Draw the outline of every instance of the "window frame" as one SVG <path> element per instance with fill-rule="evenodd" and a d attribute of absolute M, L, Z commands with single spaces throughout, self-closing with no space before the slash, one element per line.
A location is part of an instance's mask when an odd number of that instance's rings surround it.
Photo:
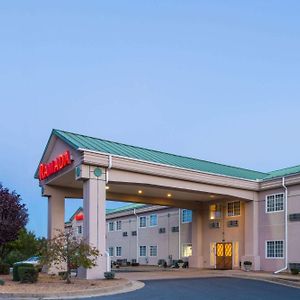
<path fill-rule="evenodd" d="M 273 194 L 269 194 L 265 196 L 265 213 L 269 214 L 273 213 L 277 213 L 284 212 L 285 198 L 285 197 L 284 193 L 275 193 Z M 276 204 L 277 206 L 276 200 L 276 196 L 279 196 L 277 195 L 282 195 L 282 209 L 280 210 L 276 210 Z M 273 195 L 274 199 L 274 203 L 273 204 L 274 210 L 268 211 L 268 206 L 269 208 L 268 201 L 268 197 L 272 197 Z"/>
<path fill-rule="evenodd" d="M 108 252 L 110 257 L 114 257 L 114 250 L 115 250 L 113 246 L 109 247 L 108 248 Z M 110 250 L 112 250 L 112 255 L 110 255 Z"/>
<path fill-rule="evenodd" d="M 277 259 L 281 260 L 284 259 L 285 255 L 285 247 L 284 240 L 265 240 L 265 259 Z M 280 256 L 275 256 L 276 252 L 276 242 L 282 242 L 282 256 L 278 257 Z M 268 243 L 270 242 L 274 243 L 274 257 L 269 257 L 268 254 Z"/>
<path fill-rule="evenodd" d="M 158 215 L 156 214 L 151 214 L 149 217 L 149 227 L 154 227 L 158 226 Z M 151 217 L 152 217 L 155 216 L 156 218 L 156 223 L 157 224 L 151 225 Z"/>
<path fill-rule="evenodd" d="M 122 229 L 122 220 L 118 220 L 114 222 L 116 223 L 115 226 L 116 227 L 115 231 L 121 231 Z M 118 226 L 119 225 L 121 226 Z"/>
<path fill-rule="evenodd" d="M 139 248 L 139 257 L 147 257 L 147 246 L 143 245 L 140 245 Z M 144 247 L 145 249 L 145 255 L 141 255 L 141 248 Z"/>
<path fill-rule="evenodd" d="M 186 209 L 182 209 L 181 214 L 181 222 L 182 224 L 191 223 L 192 221 L 192 210 Z M 185 211 L 190 212 L 190 221 L 189 219 L 186 221 L 184 221 L 184 213 Z"/>
<path fill-rule="evenodd" d="M 149 256 L 152 257 L 157 257 L 158 255 L 158 246 L 156 245 L 150 245 L 149 248 Z M 156 255 L 151 255 L 151 248 L 154 247 L 156 248 Z"/>
<path fill-rule="evenodd" d="M 122 246 L 116 246 L 115 249 L 116 247 L 115 251 L 115 255 L 116 253 L 115 257 L 122 257 Z M 118 249 L 117 251 L 118 247 L 120 249 L 120 253 L 118 256 Z"/>
<path fill-rule="evenodd" d="M 147 228 L 147 217 L 145 216 L 139 216 L 139 228 Z M 141 220 L 142 218 L 145 219 L 145 226 L 141 226 Z"/>
<path fill-rule="evenodd" d="M 114 223 L 116 222 L 112 221 L 109 221 L 108 224 L 108 231 L 111 232 L 115 231 L 115 224 Z M 110 224 L 112 224 L 112 229 L 110 229 Z"/>
<path fill-rule="evenodd" d="M 242 216 L 241 215 L 241 201 L 229 201 L 230 202 L 227 202 L 226 208 L 227 214 L 225 215 L 229 218 Z M 233 214 L 231 215 L 229 215 L 228 205 L 230 204 L 233 204 Z M 234 205 L 235 203 L 239 203 L 239 214 L 237 214 L 235 213 L 235 209 Z"/>

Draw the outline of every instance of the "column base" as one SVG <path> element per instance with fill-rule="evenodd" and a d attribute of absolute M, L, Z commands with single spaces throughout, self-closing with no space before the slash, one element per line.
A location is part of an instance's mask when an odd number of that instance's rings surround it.
<path fill-rule="evenodd" d="M 252 263 L 251 270 L 254 271 L 259 271 L 260 269 L 260 256 L 242 256 L 241 259 L 241 267 L 244 271 L 245 270 L 244 263 L 244 261 L 251 261 Z"/>
<path fill-rule="evenodd" d="M 80 267 L 78 270 L 78 277 L 82 279 L 103 279 L 104 277 L 104 272 L 106 272 L 107 266 L 107 257 L 103 256 L 101 256 L 97 258 L 97 264 L 96 266 L 91 268 L 92 269 L 87 269 Z"/>
<path fill-rule="evenodd" d="M 196 268 L 203 268 L 203 256 L 199 256 L 193 255 L 189 257 L 189 267 Z"/>

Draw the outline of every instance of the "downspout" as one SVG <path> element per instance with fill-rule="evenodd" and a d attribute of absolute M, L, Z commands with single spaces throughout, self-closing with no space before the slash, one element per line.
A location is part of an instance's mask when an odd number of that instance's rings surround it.
<path fill-rule="evenodd" d="M 178 260 L 181 259 L 181 210 L 180 207 L 178 211 L 179 227 L 178 225 L 179 230 L 177 231 L 179 231 L 178 238 Z"/>
<path fill-rule="evenodd" d="M 136 209 L 135 208 L 133 212 L 136 217 L 136 260 L 137 264 L 139 259 L 138 249 L 139 251 L 138 246 L 138 235 L 139 237 L 138 232 L 138 217 L 136 213 Z"/>
<path fill-rule="evenodd" d="M 285 177 L 282 177 L 282 187 L 284 188 L 285 192 L 285 229 L 285 264 L 284 268 L 281 269 L 274 272 L 274 274 L 277 274 L 287 269 L 288 269 L 288 190 L 285 184 Z"/>

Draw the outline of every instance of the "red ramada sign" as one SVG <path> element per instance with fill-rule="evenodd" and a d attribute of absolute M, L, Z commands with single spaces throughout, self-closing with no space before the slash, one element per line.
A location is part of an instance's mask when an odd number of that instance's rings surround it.
<path fill-rule="evenodd" d="M 39 169 L 39 179 L 42 180 L 46 179 L 47 178 L 53 174 L 57 173 L 59 171 L 72 163 L 71 158 L 70 152 L 68 150 L 66 151 L 58 156 L 58 157 L 49 163 L 46 164 L 42 163 L 40 164 Z"/>

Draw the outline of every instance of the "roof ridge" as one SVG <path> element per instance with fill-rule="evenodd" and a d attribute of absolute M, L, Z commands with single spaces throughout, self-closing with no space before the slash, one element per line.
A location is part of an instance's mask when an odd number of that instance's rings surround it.
<path fill-rule="evenodd" d="M 270 175 L 275 172 L 282 171 L 294 168 L 300 167 L 300 165 L 295 165 L 293 166 L 287 167 L 279 169 L 278 169 L 268 172 Z"/>
<path fill-rule="evenodd" d="M 185 156 L 172 153 L 168 152 L 161 151 L 159 150 L 146 148 L 144 147 L 131 145 L 110 140 L 95 137 L 87 135 L 75 133 L 73 132 L 62 130 L 57 129 L 53 129 L 53 131 L 62 132 L 69 134 L 79 135 L 80 136 L 103 141 L 116 144 L 144 150 L 151 151 L 158 153 L 170 155 L 177 157 L 181 157 L 182 158 L 195 160 L 221 166 L 225 166 L 225 167 L 238 169 L 248 171 L 259 173 L 263 175 L 269 175 L 269 173 L 258 171 L 252 169 L 235 166 L 230 165 L 201 159 L 193 157 Z"/>

